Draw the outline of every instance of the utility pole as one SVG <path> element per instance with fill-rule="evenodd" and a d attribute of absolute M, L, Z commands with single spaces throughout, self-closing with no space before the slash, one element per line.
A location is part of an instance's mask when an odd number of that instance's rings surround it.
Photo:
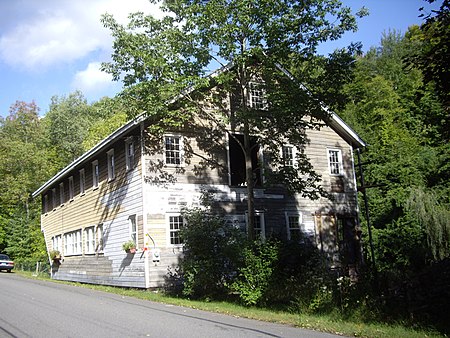
<path fill-rule="evenodd" d="M 364 178 L 360 153 L 360 149 L 358 147 L 357 151 L 358 159 L 358 165 L 361 185 L 360 189 L 363 194 L 365 213 L 368 230 L 369 242 L 371 257 L 372 266 L 377 287 L 378 289 L 378 282 L 376 262 L 375 258 L 373 241 L 372 234 L 371 224 L 370 219 L 366 189 Z"/>

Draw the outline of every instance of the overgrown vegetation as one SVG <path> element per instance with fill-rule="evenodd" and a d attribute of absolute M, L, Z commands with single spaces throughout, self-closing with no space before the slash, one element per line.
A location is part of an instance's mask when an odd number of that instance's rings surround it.
<path fill-rule="evenodd" d="M 312 315 L 321 314 L 330 321 L 350 320 L 356 323 L 353 329 L 335 329 L 331 331 L 366 336 L 397 336 L 374 328 L 370 333 L 364 330 L 374 322 L 403 323 L 408 326 L 429 325 L 448 333 L 449 282 L 450 236 L 450 159 L 448 91 L 444 84 L 448 82 L 449 2 L 444 0 L 439 12 L 428 18 L 423 27 L 412 27 L 403 36 L 396 32 L 387 32 L 379 45 L 362 54 L 357 44 L 346 50 L 337 51 L 328 57 L 312 56 L 316 40 L 306 54 L 298 50 L 283 54 L 289 60 L 292 72 L 309 86 L 315 96 L 335 109 L 362 137 L 369 145 L 362 155 L 373 230 L 375 257 L 370 257 L 370 248 L 364 247 L 366 263 L 375 260 L 377 270 L 361 271 L 359 283 L 353 284 L 341 274 L 327 270 L 322 255 L 305 239 L 300 243 L 284 243 L 271 239 L 264 243 L 247 242 L 235 228 L 225 226 L 221 218 L 200 210 L 192 210 L 187 216 L 190 226 L 182 232 L 188 252 L 181 271 L 175 271 L 174 276 L 185 283 L 181 296 L 201 300 L 228 299 L 245 305 L 258 314 L 264 307 L 287 311 L 289 319 L 304 327 L 319 327 L 320 318 Z M 165 113 L 165 100 L 192 83 L 190 73 L 175 83 L 178 87 L 165 91 L 174 82 L 170 70 L 165 78 L 169 83 L 161 86 L 150 100 L 147 92 L 156 88 L 149 85 L 143 68 L 133 95 L 123 95 L 117 99 L 105 99 L 89 106 L 81 93 L 53 99 L 50 109 L 43 118 L 39 118 L 39 108 L 33 103 L 17 102 L 12 105 L 8 116 L 0 121 L 0 251 L 10 254 L 18 266 L 34 268 L 36 261 L 48 261 L 39 224 L 40 202 L 30 199 L 30 194 L 65 165 L 107 135 L 126 119 L 126 109 L 130 108 L 135 113 L 148 106 Z M 362 226 L 365 245 L 369 244 L 366 217 L 363 213 Z M 216 303 L 191 303 L 179 297 L 180 303 L 214 308 Z M 154 76 L 161 75 L 157 69 L 166 60 L 162 58 L 155 66 Z M 202 67 L 191 69 L 196 76 L 203 71 Z M 134 19 L 137 27 L 141 18 L 137 15 Z M 244 59 L 249 62 L 252 56 L 247 53 Z M 242 117 L 255 116 L 246 111 Z M 270 12 L 271 8 L 269 0 L 265 9 Z M 345 27 L 354 27 L 350 19 Z M 272 312 L 261 317 L 271 319 Z M 198 52 L 206 48 L 198 44 Z M 342 27 L 335 27 L 337 35 Z"/>

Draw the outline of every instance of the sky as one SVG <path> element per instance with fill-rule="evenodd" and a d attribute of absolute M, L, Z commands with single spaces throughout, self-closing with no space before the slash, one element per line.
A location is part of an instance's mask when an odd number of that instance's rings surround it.
<path fill-rule="evenodd" d="M 0 0 L 0 116 L 8 116 L 10 107 L 17 101 L 34 102 L 39 106 L 42 117 L 49 109 L 52 96 L 67 96 L 76 90 L 80 90 L 91 104 L 104 96 L 113 96 L 120 91 L 122 86 L 120 82 L 113 82 L 109 75 L 99 70 L 100 63 L 109 61 L 112 50 L 113 40 L 108 29 L 104 28 L 100 21 L 101 15 L 105 13 L 111 14 L 121 23 L 126 24 L 128 13 L 139 11 L 157 16 L 161 15 L 157 7 L 146 0 Z M 322 54 L 327 54 L 338 48 L 343 48 L 353 42 L 362 42 L 364 51 L 379 44 L 383 33 L 394 30 L 404 34 L 410 25 L 423 23 L 418 9 L 423 6 L 428 11 L 432 8 L 438 9 L 441 0 L 431 6 L 423 0 L 342 0 L 344 4 L 351 7 L 354 13 L 363 6 L 369 9 L 370 15 L 358 20 L 359 30 L 355 33 L 347 32 L 341 40 L 324 43 L 318 51 Z"/>

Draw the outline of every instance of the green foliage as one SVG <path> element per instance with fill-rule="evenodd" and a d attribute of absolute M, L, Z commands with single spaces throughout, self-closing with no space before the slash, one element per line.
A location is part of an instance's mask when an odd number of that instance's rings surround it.
<path fill-rule="evenodd" d="M 189 297 L 197 298 L 214 297 L 222 297 L 228 294 L 227 287 L 231 282 L 238 266 L 240 265 L 242 252 L 244 246 L 245 238 L 243 233 L 231 225 L 226 224 L 222 218 L 210 214 L 207 210 L 194 208 L 194 209 L 187 210 L 183 213 L 186 223 L 180 233 L 183 241 L 185 252 L 185 256 L 181 262 L 182 272 L 184 283 L 183 294 Z"/>
<path fill-rule="evenodd" d="M 426 232 L 429 245 L 431 248 L 434 259 L 439 260 L 450 257 L 450 209 L 449 190 L 443 192 L 437 193 L 432 190 L 426 190 L 422 187 L 411 189 L 410 197 L 407 202 L 407 207 L 411 213 L 414 213 L 423 228 Z"/>
<path fill-rule="evenodd" d="M 280 243 L 274 241 L 270 241 L 262 243 L 257 241 L 250 246 L 243 249 L 243 265 L 238 271 L 237 279 L 231 285 L 231 289 L 239 294 L 239 297 L 245 305 L 262 305 L 269 301 L 265 296 L 268 288 L 273 277 L 277 262 L 279 257 Z"/>
<path fill-rule="evenodd" d="M 223 144 L 223 135 L 227 133 L 233 139 L 232 132 L 243 134 L 243 141 L 237 142 L 246 160 L 245 175 L 248 196 L 249 238 L 252 239 L 254 224 L 254 172 L 263 168 L 252 168 L 251 161 L 253 148 L 251 138 L 270 152 L 271 162 L 280 161 L 279 150 L 281 144 L 287 142 L 302 149 L 306 142 L 305 129 L 318 127 L 318 123 L 304 116 L 324 118 L 326 114 L 318 104 L 299 86 L 275 68 L 275 64 L 288 64 L 292 54 L 313 55 L 319 43 L 332 39 L 338 39 L 345 31 L 356 29 L 356 19 L 349 8 L 334 0 L 311 0 L 306 7 L 302 1 L 266 0 L 262 1 L 234 0 L 192 1 L 164 1 L 160 7 L 166 15 L 160 19 L 141 13 L 130 14 L 128 26 L 120 25 L 111 15 L 104 15 L 101 22 L 110 29 L 114 39 L 112 61 L 102 65 L 102 69 L 112 75 L 115 80 L 123 80 L 125 89 L 121 96 L 133 116 L 145 111 L 154 123 L 152 131 L 192 130 L 193 135 L 202 135 L 199 144 L 208 145 L 203 150 L 211 155 L 201 161 L 202 166 L 224 169 L 223 163 L 217 162 L 212 150 Z M 307 197 L 318 198 L 324 194 L 319 184 L 320 176 L 314 173 L 307 157 L 303 154 L 298 160 L 300 171 L 281 181 L 290 184 L 291 191 L 301 192 Z M 259 107 L 250 108 L 248 94 L 251 81 L 260 82 L 267 95 L 270 110 Z M 208 68 L 212 64 L 228 65 L 228 72 L 205 78 Z M 233 94 L 233 114 L 230 114 L 228 102 L 230 90 Z M 216 93 L 209 95 L 202 89 L 215 87 Z M 275 171 L 274 177 L 284 176 L 282 171 Z M 196 155 L 187 149 L 186 158 Z M 361 16 L 366 14 L 364 10 L 356 14 Z M 211 106 L 219 108 L 212 112 Z"/>
<path fill-rule="evenodd" d="M 62 97 L 54 96 L 51 101 L 50 108 L 45 117 L 47 137 L 50 146 L 54 148 L 58 163 L 61 168 L 78 157 L 83 153 L 82 143 L 85 138 L 92 120 L 92 112 L 86 100 L 81 92 L 77 91 L 67 97 L 63 96 Z"/>

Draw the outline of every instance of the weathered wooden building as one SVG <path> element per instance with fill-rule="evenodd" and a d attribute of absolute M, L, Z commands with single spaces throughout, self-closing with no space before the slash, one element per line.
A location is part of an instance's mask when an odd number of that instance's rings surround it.
<path fill-rule="evenodd" d="M 42 196 L 41 225 L 48 251 L 59 250 L 62 258 L 52 263 L 52 278 L 98 284 L 145 288 L 163 286 L 168 270 L 177 266 L 183 250 L 178 231 L 184 225 L 181 212 L 184 207 L 198 206 L 202 191 L 207 190 L 221 203 L 225 220 L 245 229 L 247 221 L 245 203 L 247 192 L 239 172 L 242 159 L 232 138 L 223 135 L 223 153 L 217 155 L 224 161 L 221 169 L 210 169 L 199 172 L 195 156 L 188 161 L 183 157 L 188 144 L 190 153 L 203 154 L 198 140 L 181 131 L 161 135 L 159 151 L 148 151 L 147 132 L 151 121 L 143 114 L 123 126 L 65 168 L 34 192 L 33 197 Z M 357 190 L 352 151 L 365 145 L 358 135 L 338 116 L 332 112 L 326 125 L 319 130 L 307 130 L 309 141 L 305 151 L 316 172 L 322 176 L 322 187 L 332 195 L 333 199 L 322 198 L 314 201 L 297 195 L 293 196 L 279 189 L 266 188 L 257 184 L 255 188 L 256 233 L 263 238 L 273 234 L 286 240 L 295 240 L 300 232 L 309 236 L 328 257 L 331 265 L 340 264 L 339 250 L 353 246 L 357 222 Z M 287 160 L 295 158 L 296 148 L 286 144 L 280 151 Z M 125 252 L 121 246 L 130 239 L 137 244 L 137 253 Z M 263 180 L 263 174 L 258 172 L 259 179 Z"/>

